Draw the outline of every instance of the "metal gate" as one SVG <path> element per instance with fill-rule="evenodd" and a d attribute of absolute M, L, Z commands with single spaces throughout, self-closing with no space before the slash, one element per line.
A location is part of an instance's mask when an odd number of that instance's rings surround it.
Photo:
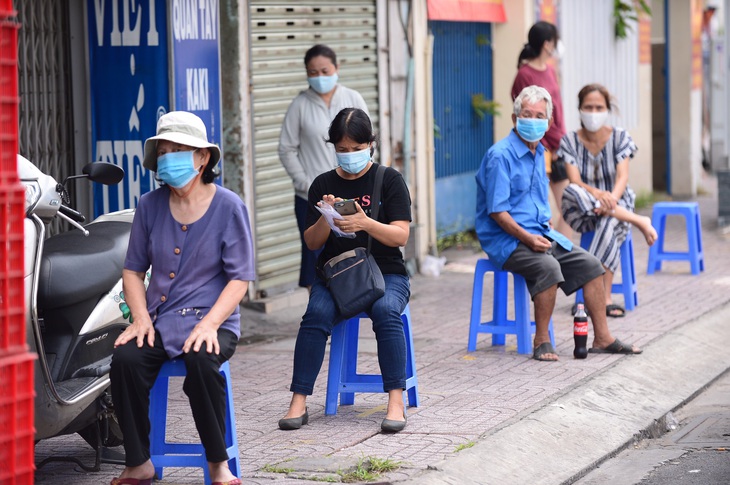
<path fill-rule="evenodd" d="M 257 271 L 257 289 L 261 298 L 296 286 L 299 274 L 301 245 L 293 209 L 294 195 L 291 180 L 280 163 L 277 152 L 280 130 L 287 108 L 296 95 L 307 87 L 303 58 L 307 49 L 318 43 L 329 45 L 336 53 L 340 67 L 339 76 L 342 84 L 360 92 L 365 100 L 376 128 L 378 124 L 377 72 L 376 57 L 376 13 L 375 0 L 352 0 L 345 2 L 338 0 L 310 1 L 288 0 L 250 0 L 251 84 L 252 88 L 254 165 L 254 207 Z"/>
<path fill-rule="evenodd" d="M 430 25 L 434 37 L 433 58 L 433 96 L 435 131 L 435 162 L 436 230 L 439 237 L 474 228 L 476 197 L 475 175 L 485 152 L 493 143 L 493 117 L 486 109 L 492 97 L 492 66 L 491 23 L 432 21 Z M 510 107 L 500 107 L 503 112 L 510 113 Z"/>
<path fill-rule="evenodd" d="M 19 113 L 19 153 L 29 159 L 42 171 L 61 181 L 74 170 L 72 109 L 71 109 L 69 29 L 68 5 L 63 0 L 16 0 L 15 6 L 18 12 L 18 21 L 21 25 L 18 38 L 19 94 L 20 98 Z"/>

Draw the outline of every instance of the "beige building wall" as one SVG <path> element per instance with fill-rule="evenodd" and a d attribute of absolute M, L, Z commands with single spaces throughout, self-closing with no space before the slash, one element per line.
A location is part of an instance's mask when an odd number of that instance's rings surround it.
<path fill-rule="evenodd" d="M 428 31 L 428 24 L 426 2 L 411 2 L 411 27 L 410 36 L 414 61 L 413 133 L 414 171 L 411 181 L 412 210 L 418 227 L 416 241 L 416 255 L 419 261 L 427 254 L 435 252 L 437 239 L 436 235 L 434 186 L 435 182 L 433 134 L 434 133 L 432 80 L 432 50 L 433 40 Z"/>
<path fill-rule="evenodd" d="M 678 0 L 667 0 L 669 4 L 669 29 L 667 33 L 667 40 L 669 44 L 669 71 L 670 129 L 669 133 L 670 141 L 671 194 L 676 197 L 691 197 L 697 194 L 701 165 L 700 137 L 701 133 L 701 90 L 692 88 L 692 7 L 696 1 Z"/>
<path fill-rule="evenodd" d="M 527 33 L 535 21 L 534 12 L 534 0 L 510 0 L 504 2 L 507 23 L 493 23 L 492 41 L 493 65 L 493 99 L 499 103 L 499 116 L 494 117 L 494 140 L 498 141 L 508 135 L 513 126 L 511 118 L 512 110 L 511 88 L 517 71 L 517 59 L 527 39 Z"/>
<path fill-rule="evenodd" d="M 652 112 L 652 71 L 651 64 L 640 64 L 638 68 L 638 123 L 636 127 L 631 130 L 631 135 L 639 149 L 634 158 L 629 164 L 629 185 L 638 195 L 651 193 L 653 189 L 653 147 Z"/>

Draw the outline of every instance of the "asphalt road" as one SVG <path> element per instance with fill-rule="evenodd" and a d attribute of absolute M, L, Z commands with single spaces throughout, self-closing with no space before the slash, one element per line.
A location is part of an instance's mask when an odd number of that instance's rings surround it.
<path fill-rule="evenodd" d="M 641 485 L 723 485 L 730 483 L 730 456 L 727 451 L 707 450 L 692 450 L 679 458 L 665 462 L 649 474 L 649 476 L 641 481 Z"/>
<path fill-rule="evenodd" d="M 616 485 L 730 485 L 730 371 L 728 371 L 692 400 L 657 424 L 655 436 L 640 441 L 606 462 L 575 483 L 577 485 L 596 485 L 609 483 Z"/>

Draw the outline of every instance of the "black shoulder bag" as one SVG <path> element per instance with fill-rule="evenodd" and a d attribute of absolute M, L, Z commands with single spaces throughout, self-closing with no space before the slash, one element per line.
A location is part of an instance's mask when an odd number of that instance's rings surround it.
<path fill-rule="evenodd" d="M 385 284 L 381 271 L 371 253 L 371 238 L 369 234 L 367 249 L 360 247 L 342 253 L 326 262 L 323 267 L 323 272 L 326 284 L 341 316 L 346 319 L 368 310 L 372 307 L 373 303 L 385 294 Z M 374 189 L 372 198 L 371 218 L 377 221 L 380 203 L 382 184 L 385 167 L 379 164 L 376 172 Z"/>

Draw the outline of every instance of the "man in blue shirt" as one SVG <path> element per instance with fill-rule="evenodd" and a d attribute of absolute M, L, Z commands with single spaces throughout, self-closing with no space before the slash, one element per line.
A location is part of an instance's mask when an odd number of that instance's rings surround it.
<path fill-rule="evenodd" d="M 604 269 L 599 260 L 550 227 L 551 215 L 548 198 L 548 180 L 545 170 L 544 149 L 540 142 L 552 121 L 552 100 L 546 89 L 536 86 L 528 86 L 515 98 L 512 118 L 515 129 L 506 137 L 490 148 L 485 155 L 477 176 L 477 206 L 476 231 L 483 249 L 497 266 L 524 277 L 534 303 L 536 328 L 533 359 L 553 361 L 559 359 L 550 341 L 548 327 L 555 304 L 558 286 L 568 295 L 583 287 L 586 305 L 594 327 L 594 339 L 590 353 L 642 353 L 637 347 L 623 343 L 612 336 L 607 326 L 603 280 Z"/>

